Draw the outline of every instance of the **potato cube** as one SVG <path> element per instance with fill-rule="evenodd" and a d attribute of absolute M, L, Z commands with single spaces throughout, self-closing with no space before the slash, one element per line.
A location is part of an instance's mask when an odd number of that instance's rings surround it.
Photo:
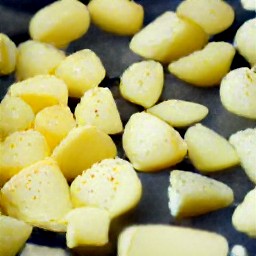
<path fill-rule="evenodd" d="M 229 142 L 223 137 L 214 131 L 200 124 L 196 124 L 188 129 L 185 135 L 185 140 L 187 144 L 188 148 L 188 155 L 193 164 L 199 171 L 204 172 L 213 172 L 222 170 L 239 164 L 239 159 L 237 154 L 235 150 Z"/>
<path fill-rule="evenodd" d="M 73 181 L 70 188 L 71 190 L 71 197 L 74 207 L 90 206 L 97 207 L 107 210 L 112 218 L 116 217 L 135 207 L 138 203 L 141 197 L 142 191 L 142 186 L 137 174 L 129 162 L 119 158 L 114 159 L 107 159 L 95 164 L 89 169 L 85 171 Z"/>
<path fill-rule="evenodd" d="M 70 254 L 63 249 L 44 246 L 33 244 L 27 243 L 21 253 L 20 256 L 70 256 Z"/>
<path fill-rule="evenodd" d="M 235 49 L 231 44 L 224 42 L 210 42 L 204 49 L 197 51 L 174 62 L 169 65 L 168 68 L 170 72 L 179 78 L 191 84 L 204 87 L 205 86 L 210 86 L 219 85 L 223 77 L 229 72 L 232 61 L 235 54 Z"/>
<path fill-rule="evenodd" d="M 53 231 L 62 232 L 66 231 L 66 224 L 64 220 L 65 215 L 70 211 L 72 207 L 68 183 L 61 172 L 56 162 L 52 158 L 47 158 L 25 168 L 6 183 L 1 190 L 1 203 L 5 212 L 9 215 L 22 220 L 34 226 Z"/>
<path fill-rule="evenodd" d="M 161 95 L 164 83 L 164 74 L 162 65 L 160 63 L 153 61 L 143 61 L 141 62 L 135 63 L 128 67 L 121 77 L 120 90 L 122 96 L 127 100 L 142 106 L 146 108 L 150 107 L 155 104 Z"/>
<path fill-rule="evenodd" d="M 84 125 L 93 125 L 97 127 L 103 131 L 108 134 L 114 134 L 119 133 L 123 131 L 123 127 L 121 119 L 114 99 L 111 91 L 107 88 L 98 87 L 90 90 L 86 91 L 80 102 L 77 106 L 75 110 L 75 115 L 77 124 L 81 126 Z"/>
<path fill-rule="evenodd" d="M 199 174 L 177 170 L 173 170 L 170 175 L 170 185 L 168 189 L 169 201 L 169 208 L 172 216 L 177 217 L 188 217 L 200 215 L 226 207 L 233 203 L 234 197 L 232 189 L 223 183 L 207 177 L 205 177 Z"/>
<path fill-rule="evenodd" d="M 174 165 L 182 161 L 187 152 L 187 148 L 186 144 L 177 131 L 160 119 L 150 114 L 143 112 L 139 113 L 136 113 L 132 115 L 125 127 L 122 140 L 123 140 L 123 147 L 127 156 L 136 170 L 147 172 L 157 171 Z"/>

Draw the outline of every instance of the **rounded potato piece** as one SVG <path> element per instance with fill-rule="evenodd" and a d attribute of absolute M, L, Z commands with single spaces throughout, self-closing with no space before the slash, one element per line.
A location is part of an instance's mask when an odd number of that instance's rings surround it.
<path fill-rule="evenodd" d="M 132 226 L 124 230 L 120 235 L 118 241 L 118 255 L 121 256 L 143 256 L 141 255 L 154 256 L 158 255 L 165 256 L 171 256 L 169 255 L 179 256 L 228 256 L 228 241 L 222 236 L 215 233 L 194 229 L 164 225 L 141 225 L 139 226 Z"/>
<path fill-rule="evenodd" d="M 92 51 L 88 49 L 84 49 L 76 52 L 67 57 L 60 64 L 56 70 L 55 75 L 65 81 L 68 86 L 69 96 L 78 98 L 83 96 L 84 92 L 88 90 L 98 86 L 100 82 L 104 79 L 106 72 L 98 56 Z"/>
<path fill-rule="evenodd" d="M 150 61 L 144 61 L 132 64 L 130 67 L 128 67 L 121 77 L 120 88 L 121 95 L 127 100 L 142 106 L 146 108 L 150 107 L 155 104 L 161 95 L 164 83 L 164 73 L 163 68 L 161 64 L 157 62 L 148 60 Z"/>
<path fill-rule="evenodd" d="M 168 67 L 168 70 L 173 74 L 179 78 L 191 84 L 204 87 L 205 86 L 211 86 L 218 85 L 223 77 L 229 72 L 231 64 L 235 54 L 235 49 L 231 44 L 224 42 L 212 42 L 207 44 L 205 48 L 201 50 L 195 52 L 176 61 L 171 63 Z"/>
<path fill-rule="evenodd" d="M 187 152 L 187 148 L 186 144 L 177 131 L 160 119 L 150 114 L 143 112 L 132 115 L 125 127 L 122 140 L 123 142 L 123 147 L 127 156 L 136 170 L 147 172 L 157 171 L 172 166 L 182 161 Z"/>
<path fill-rule="evenodd" d="M 91 0 L 88 5 L 88 9 L 93 23 L 102 29 L 108 32 L 113 33 L 120 35 L 132 35 L 139 31 L 143 24 L 144 14 L 144 10 L 142 6 L 132 1 L 126 0 Z"/>
<path fill-rule="evenodd" d="M 256 119 L 256 77 L 256 73 L 249 69 L 244 67 L 245 68 L 239 68 L 231 71 L 222 79 L 220 89 L 220 96 L 221 102 L 226 109 L 231 112 L 237 115 L 253 119 Z"/>
<path fill-rule="evenodd" d="M 188 156 L 194 165 L 199 171 L 204 172 L 213 172 L 222 170 L 239 164 L 239 159 L 237 154 L 235 150 L 229 142 L 223 137 L 218 134 L 214 131 L 206 127 L 201 124 L 197 124 L 188 129 L 185 135 L 185 140 L 187 144 L 188 148 Z"/>
<path fill-rule="evenodd" d="M 20 255 L 21 256 L 59 256 L 70 256 L 66 250 L 65 249 L 49 247 L 47 246 L 38 245 L 30 243 L 26 243 L 26 244 Z"/>
<path fill-rule="evenodd" d="M 3 256 L 15 256 L 21 249 L 31 234 L 32 232 L 32 227 L 22 221 L 6 216 L 0 215 L 0 231 L 1 229 L 0 236 L 0 255 Z"/>
<path fill-rule="evenodd" d="M 241 0 L 242 7 L 246 10 L 252 11 L 256 11 L 256 4 L 254 0 Z"/>
<path fill-rule="evenodd" d="M 1 203 L 5 212 L 9 215 L 17 218 L 37 227 L 52 231 L 62 232 L 66 231 L 66 224 L 64 220 L 65 216 L 72 208 L 68 184 L 57 164 L 52 158 L 47 158 L 25 168 L 6 183 L 1 190 Z"/>
<path fill-rule="evenodd" d="M 112 218 L 116 217 L 135 207 L 138 203 L 141 197 L 142 191 L 142 186 L 137 174 L 129 162 L 119 158 L 114 159 L 107 159 L 95 164 L 89 169 L 85 171 L 73 181 L 70 188 L 71 192 L 71 197 L 74 207 L 91 206 L 98 207 L 107 210 Z"/>
<path fill-rule="evenodd" d="M 43 43 L 37 41 L 29 40 L 19 45 L 18 50 L 17 59 L 16 76 L 17 80 L 23 80 L 37 75 L 46 74 L 53 74 L 56 68 L 59 64 L 65 57 L 65 53 L 51 45 Z"/>
<path fill-rule="evenodd" d="M 181 2 L 177 9 L 177 14 L 181 17 L 187 18 L 193 21 L 203 28 L 205 32 L 211 35 L 219 33 L 225 30 L 232 25 L 233 21 L 234 21 L 235 15 L 233 8 L 229 4 L 224 1 L 220 0 L 186 0 Z"/>
<path fill-rule="evenodd" d="M 86 33 L 88 29 L 90 24 L 90 20 L 89 13 L 85 5 L 79 1 L 75 0 L 60 0 L 62 1 L 57 1 L 39 10 L 32 18 L 29 25 L 29 32 L 32 39 L 54 45 L 57 47 L 64 47 L 73 41 L 81 37 Z"/>
<path fill-rule="evenodd" d="M 248 254 L 246 248 L 244 246 L 237 244 L 235 245 L 234 245 L 230 251 L 231 255 L 234 256 L 248 256 Z"/>

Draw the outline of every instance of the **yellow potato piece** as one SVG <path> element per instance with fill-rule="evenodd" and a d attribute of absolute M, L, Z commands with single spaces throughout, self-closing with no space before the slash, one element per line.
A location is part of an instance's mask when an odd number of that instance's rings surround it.
<path fill-rule="evenodd" d="M 162 92 L 164 83 L 164 73 L 162 65 L 160 63 L 153 61 L 144 61 L 135 63 L 128 67 L 121 77 L 120 88 L 121 95 L 127 100 L 142 106 L 146 108 L 150 107 L 156 103 L 160 96 Z"/>
<path fill-rule="evenodd" d="M 53 46 L 48 44 L 36 41 L 30 40 L 19 45 L 18 50 L 17 59 L 16 76 L 17 80 L 23 80 L 37 75 L 46 74 L 53 74 L 56 68 L 59 64 L 65 57 L 65 53 L 63 51 L 59 50 Z"/>
<path fill-rule="evenodd" d="M 58 163 L 62 172 L 67 179 L 71 180 L 82 173 L 85 170 L 89 168 L 95 163 L 104 159 L 109 158 L 115 157 L 117 153 L 117 150 L 115 145 L 111 138 L 106 134 L 97 128 L 93 126 L 86 126 L 78 127 L 72 129 L 69 133 L 53 151 L 52 156 Z"/>
<path fill-rule="evenodd" d="M 17 49 L 15 43 L 6 35 L 2 33 L 0 33 L 0 75 L 7 75 L 11 73 L 15 70 L 16 64 Z"/>
<path fill-rule="evenodd" d="M 21 249 L 32 232 L 32 227 L 22 221 L 6 216 L 0 215 L 0 255 L 3 256 L 15 256 Z"/>
<path fill-rule="evenodd" d="M 98 86 L 105 76 L 106 72 L 98 56 L 92 51 L 88 49 L 84 49 L 76 52 L 67 57 L 60 64 L 56 70 L 55 75 L 65 81 L 68 87 L 69 92 L 69 96 L 78 98 L 83 96 L 84 92 L 88 90 Z"/>
<path fill-rule="evenodd" d="M 229 72 L 231 64 L 235 54 L 235 49 L 231 44 L 224 42 L 211 42 L 203 49 L 195 52 L 176 61 L 172 63 L 168 66 L 168 70 L 173 74 L 179 78 L 194 85 L 201 86 L 211 86 L 218 85 L 223 77 Z"/>
<path fill-rule="evenodd" d="M 160 119 L 150 114 L 143 112 L 132 115 L 125 127 L 122 140 L 123 140 L 123 147 L 127 156 L 136 170 L 148 172 L 157 171 L 174 165 L 182 161 L 187 152 L 187 148 L 186 144 L 177 131 Z"/>
<path fill-rule="evenodd" d="M 9 95 L 14 96 L 21 97 L 26 103 L 30 105 L 35 113 L 39 112 L 41 110 L 46 107 L 59 104 L 67 105 L 68 97 L 68 90 L 66 84 L 62 80 L 50 75 L 39 75 L 32 78 L 27 79 L 21 82 L 14 83 L 8 90 Z"/>
<path fill-rule="evenodd" d="M 71 190 L 71 197 L 74 207 L 91 206 L 98 207 L 107 210 L 112 218 L 116 217 L 135 207 L 138 203 L 142 194 L 142 186 L 137 174 L 129 162 L 119 158 L 107 159 L 95 164 L 89 169 L 85 171 L 73 181 L 70 188 Z"/>
<path fill-rule="evenodd" d="M 196 103 L 187 101 L 179 100 L 166 100 L 148 109 L 147 108 L 147 112 L 163 120 L 169 124 L 174 127 L 184 127 L 189 126 L 200 121 L 205 118 L 208 113 L 208 108 L 203 105 Z"/>
<path fill-rule="evenodd" d="M 225 30 L 232 25 L 235 17 L 235 13 L 231 5 L 224 1 L 220 0 L 186 0 L 181 2 L 177 8 L 177 14 L 181 17 L 187 18 L 193 21 L 199 25 L 204 29 L 206 33 L 213 35 L 221 32 Z"/>
<path fill-rule="evenodd" d="M 1 203 L 5 212 L 9 215 L 22 220 L 34 226 L 53 231 L 62 232 L 66 231 L 66 224 L 64 220 L 65 215 L 71 210 L 72 206 L 70 198 L 69 187 L 67 182 L 55 161 L 51 158 L 47 158 L 25 168 L 6 183 L 1 190 Z"/>
<path fill-rule="evenodd" d="M 179 18 L 174 12 L 168 11 L 158 17 L 152 22 L 145 27 L 133 37 L 130 43 L 130 49 L 137 54 L 145 58 L 150 59 L 156 60 L 164 63 L 168 63 L 203 47 L 207 43 L 208 37 L 201 27 L 196 24 L 185 19 Z"/>
<path fill-rule="evenodd" d="M 86 125 L 93 125 L 97 127 L 103 131 L 108 134 L 114 134 L 119 133 L 123 131 L 123 127 L 121 119 L 114 99 L 111 91 L 107 88 L 98 87 L 90 90 L 86 91 L 80 102 L 76 107 L 75 112 L 76 121 L 79 126 Z"/>
<path fill-rule="evenodd" d="M 203 214 L 223 208 L 228 206 L 232 203 L 234 199 L 234 195 L 232 189 L 223 183 L 207 177 L 205 177 L 199 174 L 177 170 L 173 170 L 170 175 L 170 185 L 168 189 L 169 201 L 169 208 L 172 216 L 177 217 L 188 217 L 195 216 Z"/>
<path fill-rule="evenodd" d="M 255 216 L 256 208 L 256 188 L 254 188 L 254 189 L 248 192 L 244 199 L 242 203 L 238 205 L 233 214 L 232 218 L 232 222 L 235 229 L 246 234 L 251 237 L 256 237 L 256 220 Z"/>
<path fill-rule="evenodd" d="M 220 96 L 221 102 L 226 109 L 231 112 L 237 115 L 253 119 L 256 119 L 256 85 L 255 87 L 256 81 L 256 75 L 253 71 L 246 67 L 242 67 L 231 71 L 224 77 L 221 83 L 220 90 Z"/>
<path fill-rule="evenodd" d="M 119 237 L 118 242 L 118 256 L 141 256 L 143 255 L 152 256 L 160 255 L 163 256 L 204 256 L 228 256 L 228 242 L 224 237 L 216 233 L 187 228 L 164 225 L 141 225 L 139 226 L 132 226 L 124 230 Z"/>
<path fill-rule="evenodd" d="M 39 112 L 37 114 L 35 118 L 34 125 L 34 129 L 38 131 L 45 136 L 47 142 L 50 147 L 52 151 L 60 142 L 67 135 L 71 129 L 75 127 L 76 124 L 73 115 L 68 106 L 60 105 L 56 105 L 49 107 L 45 108 Z"/>
<path fill-rule="evenodd" d="M 39 10 L 32 18 L 29 25 L 29 32 L 31 37 L 35 40 L 52 44 L 58 47 L 62 47 L 67 45 L 71 42 L 81 37 L 86 33 L 88 29 L 90 24 L 90 20 L 89 13 L 85 5 L 79 1 L 75 0 L 60 0 L 62 1 L 57 1 Z"/>
<path fill-rule="evenodd" d="M 20 256 L 47 256 L 71 256 L 63 249 L 50 247 L 33 244 L 27 243 L 21 253 Z"/>
<path fill-rule="evenodd" d="M 193 164 L 199 171 L 204 172 L 213 172 L 222 170 L 239 164 L 239 159 L 237 154 L 235 150 L 227 140 L 223 137 L 214 131 L 200 124 L 196 124 L 188 129 L 185 135 L 185 140 L 187 144 L 188 148 L 188 155 Z"/>
<path fill-rule="evenodd" d="M 102 246 L 108 243 L 108 235 L 110 223 L 110 218 L 109 214 L 106 210 L 98 208 L 88 207 L 80 207 L 82 208 L 77 208 L 68 213 L 66 217 L 67 221 L 67 231 L 66 235 L 67 245 L 70 248 L 81 246 Z"/>
<path fill-rule="evenodd" d="M 132 35 L 139 31 L 143 25 L 144 11 L 142 6 L 132 1 L 126 0 L 91 0 L 88 5 L 88 9 L 93 23 L 102 29 L 108 32 L 114 33 L 120 35 Z"/>

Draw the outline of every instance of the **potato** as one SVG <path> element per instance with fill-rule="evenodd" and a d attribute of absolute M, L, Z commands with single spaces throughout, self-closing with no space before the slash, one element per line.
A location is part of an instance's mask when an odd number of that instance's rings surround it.
<path fill-rule="evenodd" d="M 250 64 L 252 66 L 256 64 L 256 44 L 255 46 L 256 38 L 256 18 L 252 18 L 254 19 L 247 20 L 237 31 L 234 39 L 234 43 L 238 51 Z"/>
<path fill-rule="evenodd" d="M 256 119 L 256 85 L 255 87 L 256 81 L 256 73 L 245 67 L 235 69 L 229 72 L 223 79 L 221 83 L 220 90 L 220 96 L 221 102 L 226 109 L 231 112 L 237 115 L 253 119 Z"/>
<path fill-rule="evenodd" d="M 106 72 L 98 56 L 92 51 L 88 49 L 84 49 L 76 52 L 67 57 L 59 65 L 56 70 L 55 75 L 65 81 L 68 87 L 69 96 L 78 98 L 83 96 L 84 92 L 88 90 L 98 86 L 105 76 Z"/>
<path fill-rule="evenodd" d="M 196 103 L 187 101 L 179 100 L 166 100 L 148 109 L 147 108 L 147 112 L 161 119 L 169 124 L 174 127 L 184 127 L 189 126 L 200 121 L 205 118 L 208 113 L 208 108 L 203 105 Z"/>
<path fill-rule="evenodd" d="M 116 156 L 117 152 L 116 146 L 110 137 L 102 131 L 95 127 L 87 125 L 88 126 L 77 127 L 72 129 L 68 134 L 54 150 L 52 156 L 58 163 L 62 172 L 67 179 L 71 180 L 82 173 L 85 170 L 91 167 L 93 164 L 106 158 L 111 158 Z"/>
<path fill-rule="evenodd" d="M 240 1 L 242 5 L 242 6 L 245 10 L 254 11 L 256 11 L 256 5 L 254 0 L 242 0 Z"/>
<path fill-rule="evenodd" d="M 0 255 L 3 256 L 15 256 L 20 250 L 21 249 L 32 232 L 32 227 L 24 222 L 7 216 L 1 215 L 0 216 Z"/>
<path fill-rule="evenodd" d="M 60 248 L 56 248 L 44 246 L 33 244 L 27 243 L 21 253 L 20 256 L 57 256 L 71 256 L 67 252 Z"/>
<path fill-rule="evenodd" d="M 141 5 L 129 0 L 91 0 L 88 5 L 88 9 L 93 23 L 102 29 L 108 32 L 120 35 L 132 35 L 139 31 L 143 25 L 144 11 L 143 7 Z"/>
<path fill-rule="evenodd" d="M 219 33 L 225 30 L 232 25 L 235 17 L 235 13 L 231 5 L 224 1 L 220 0 L 186 0 L 181 2 L 177 8 L 177 14 L 182 17 L 189 19 L 193 21 L 203 28 L 205 32 L 211 35 Z"/>
<path fill-rule="evenodd" d="M 248 255 L 247 251 L 245 247 L 241 245 L 234 245 L 231 250 L 231 256 L 248 256 Z"/>
<path fill-rule="evenodd" d="M 196 124 L 188 129 L 185 135 L 185 140 L 187 144 L 188 148 L 188 156 L 193 164 L 199 171 L 204 172 L 213 172 L 222 170 L 239 164 L 239 160 L 238 156 L 236 152 L 229 142 L 223 137 L 211 129 L 206 127 L 201 124 Z"/>
<path fill-rule="evenodd" d="M 32 18 L 29 25 L 29 32 L 32 39 L 43 42 L 52 44 L 58 47 L 65 47 L 71 42 L 83 36 L 87 31 L 89 27 L 90 21 L 89 13 L 85 5 L 79 1 L 75 0 L 60 0 L 62 1 L 57 1 L 39 10 Z"/>
<path fill-rule="evenodd" d="M 45 136 L 47 142 L 51 150 L 53 150 L 60 142 L 67 135 L 71 129 L 75 127 L 76 124 L 73 115 L 68 106 L 60 105 L 56 105 L 48 107 L 47 107 L 37 113 L 34 123 L 34 129 L 38 131 Z"/>
<path fill-rule="evenodd" d="M 0 137 L 4 138 L 5 137 L 16 131 L 26 130 L 26 129 L 30 128 L 34 119 L 34 114 L 32 108 L 25 102 L 21 99 L 17 97 L 11 97 L 7 94 L 2 101 L 0 105 Z"/>
<path fill-rule="evenodd" d="M 135 207 L 138 203 L 142 194 L 142 185 L 135 171 L 129 162 L 119 158 L 107 159 L 95 164 L 89 169 L 85 171 L 73 181 L 70 188 L 71 192 L 71 197 L 74 207 L 92 206 L 107 210 L 112 218 L 116 217 Z"/>
<path fill-rule="evenodd" d="M 212 42 L 207 44 L 205 48 L 201 50 L 195 52 L 176 61 L 172 63 L 168 66 L 168 70 L 173 74 L 179 78 L 191 84 L 204 87 L 205 86 L 210 86 L 219 85 L 223 77 L 229 72 L 231 64 L 235 54 L 235 49 L 231 44 L 224 42 Z"/>
<path fill-rule="evenodd" d="M 150 60 L 148 61 L 143 61 L 135 63 L 128 67 L 121 77 L 120 88 L 121 95 L 127 100 L 142 106 L 146 108 L 150 107 L 156 103 L 160 96 L 162 92 L 164 83 L 164 73 L 162 65 L 160 63 Z"/>
<path fill-rule="evenodd" d="M 187 228 L 179 227 L 175 227 L 167 225 L 141 225 L 139 226 L 132 226 L 124 230 L 119 237 L 118 242 L 118 255 L 121 256 L 143 256 L 141 255 L 154 256 L 158 255 L 165 256 L 216 256 L 228 256 L 228 244 L 226 239 L 222 236 L 218 234 L 210 232 Z"/>
<path fill-rule="evenodd" d="M 67 245 L 70 248 L 81 246 L 102 246 L 108 243 L 108 235 L 110 223 L 110 217 L 107 211 L 103 209 L 91 207 L 80 207 L 82 208 L 77 208 L 68 213 L 66 218 L 68 223 L 67 226 L 67 231 L 66 235 Z"/>
<path fill-rule="evenodd" d="M 228 206 L 232 203 L 234 199 L 234 195 L 232 189 L 223 183 L 196 173 L 188 172 L 177 170 L 173 170 L 170 175 L 170 185 L 168 189 L 169 203 L 169 208 L 172 216 L 177 217 L 188 217 L 195 216 L 203 214 L 223 208 Z"/>
<path fill-rule="evenodd" d="M 130 49 L 137 54 L 147 59 L 151 59 L 165 63 L 168 63 L 201 48 L 207 43 L 208 37 L 201 27 L 196 24 L 185 19 L 179 18 L 174 12 L 168 11 L 158 17 L 152 22 L 145 27 L 133 37 L 130 43 Z"/>
<path fill-rule="evenodd" d="M 7 75 L 11 73 L 15 70 L 16 65 L 16 61 L 17 49 L 15 43 L 6 35 L 2 33 L 0 33 L 0 75 Z"/>
<path fill-rule="evenodd" d="M 158 171 L 165 168 L 172 166 L 182 161 L 187 152 L 187 148 L 186 144 L 177 131 L 160 119 L 150 114 L 143 112 L 139 113 L 136 113 L 131 116 L 125 127 L 122 140 L 123 142 L 123 147 L 125 152 L 135 169 L 146 172 Z"/>
<path fill-rule="evenodd" d="M 65 215 L 71 210 L 72 206 L 69 191 L 69 187 L 56 162 L 52 158 L 47 158 L 25 168 L 6 183 L 1 190 L 1 203 L 5 212 L 11 216 L 17 218 L 37 227 L 52 231 L 63 232 L 66 230 L 66 224 L 64 220 Z"/>
<path fill-rule="evenodd" d="M 256 220 L 255 216 L 256 208 L 255 200 L 256 196 L 256 188 L 254 188 L 254 189 L 248 192 L 244 199 L 242 203 L 238 205 L 233 214 L 232 218 L 232 222 L 235 229 L 246 234 L 251 237 L 256 238 Z"/>
<path fill-rule="evenodd" d="M 39 112 L 41 110 L 46 107 L 59 104 L 67 105 L 68 97 L 68 90 L 66 84 L 62 80 L 50 75 L 39 75 L 32 78 L 27 79 L 23 81 L 12 84 L 8 91 L 9 95 L 14 96 L 21 97 L 24 101 L 30 105 L 35 113 Z"/>
<path fill-rule="evenodd" d="M 75 112 L 76 121 L 79 126 L 87 125 L 93 125 L 97 127 L 103 131 L 108 134 L 114 134 L 119 133 L 123 131 L 123 127 L 121 119 L 115 101 L 111 92 L 108 88 L 99 87 L 86 91 L 80 102 L 76 107 Z"/>
<path fill-rule="evenodd" d="M 46 74 L 53 74 L 56 68 L 59 64 L 65 57 L 65 53 L 62 51 L 57 49 L 53 46 L 45 43 L 38 42 L 38 41 L 29 40 L 19 45 L 18 50 L 17 59 L 16 76 L 17 80 L 23 80 L 37 75 Z"/>

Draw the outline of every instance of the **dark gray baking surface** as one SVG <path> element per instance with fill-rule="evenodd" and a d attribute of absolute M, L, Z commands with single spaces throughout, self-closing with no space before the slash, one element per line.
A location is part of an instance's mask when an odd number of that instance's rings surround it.
<path fill-rule="evenodd" d="M 146 223 L 155 223 L 170 224 L 191 227 L 217 232 L 224 235 L 228 240 L 231 247 L 235 244 L 242 244 L 247 248 L 251 256 L 256 256 L 256 240 L 248 238 L 246 235 L 237 232 L 232 226 L 231 221 L 231 217 L 236 205 L 241 202 L 247 192 L 255 186 L 248 179 L 240 167 L 236 167 L 228 170 L 209 175 L 231 186 L 235 194 L 235 201 L 233 205 L 225 209 L 214 212 L 197 217 L 178 221 L 170 217 L 168 206 L 167 189 L 169 182 L 169 173 L 170 169 L 154 174 L 148 174 L 140 173 L 139 175 L 143 184 L 143 196 L 141 201 L 135 211 L 115 222 L 112 228 L 114 236 L 125 226 L 133 224 Z M 209 114 L 203 123 L 227 138 L 233 133 L 239 130 L 249 127 L 255 127 L 256 122 L 251 120 L 239 117 L 227 112 L 220 103 L 218 87 L 207 89 L 197 88 L 187 84 L 166 73 L 165 80 L 165 87 L 161 100 L 171 98 L 189 100 L 206 105 L 210 110 Z M 107 71 L 108 77 L 119 77 L 125 69 L 132 63 L 142 59 L 130 51 L 128 47 L 130 37 L 118 37 L 101 31 L 93 26 L 91 26 L 88 33 L 82 38 L 71 44 L 67 51 L 69 53 L 85 48 L 89 48 L 95 51 L 101 59 Z M 28 34 L 27 30 L 30 17 L 35 10 L 47 3 L 51 2 L 50 0 L 38 1 L 22 0 L 0 0 L 0 31 L 9 35 L 17 44 L 28 39 Z M 211 39 L 217 41 L 225 41 L 232 42 L 237 29 L 245 20 L 255 17 L 255 13 L 243 10 L 240 4 L 239 0 L 231 1 L 229 3 L 234 7 L 236 14 L 236 18 L 234 23 L 231 28 Z M 174 10 L 180 1 L 174 0 L 146 0 L 137 2 L 142 3 L 145 8 L 145 25 L 158 15 L 167 10 Z M 31 238 L 29 241 L 40 244 L 65 248 L 65 236 L 58 234 L 35 229 Z M 125 120 L 129 115 L 131 109 L 122 100 L 118 99 L 118 92 L 116 84 L 112 85 L 113 80 L 103 82 L 110 87 L 117 96 L 117 101 Z M 1 98 L 5 93 L 7 88 L 14 80 L 13 76 L 8 76 L 4 77 L 0 77 L 0 88 Z M 237 54 L 231 68 L 249 65 Z M 173 168 L 178 168 L 190 171 L 196 171 L 187 160 Z M 121 147 L 120 137 L 115 136 L 115 140 L 120 148 L 119 155 L 124 156 Z M 114 251 L 111 253 L 106 253 L 101 255 L 115 255 Z"/>

